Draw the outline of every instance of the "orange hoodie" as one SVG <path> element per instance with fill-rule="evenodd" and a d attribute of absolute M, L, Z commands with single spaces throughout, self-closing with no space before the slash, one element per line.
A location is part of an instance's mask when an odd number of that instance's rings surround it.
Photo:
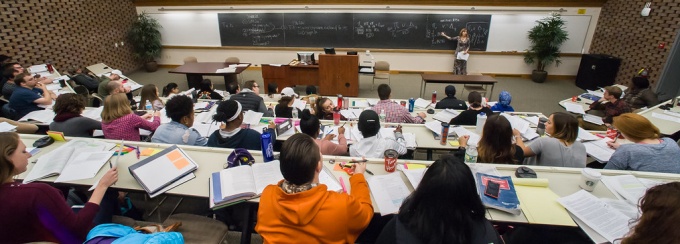
<path fill-rule="evenodd" d="M 360 234 L 368 225 L 374 213 L 371 201 L 367 182 L 362 173 L 350 177 L 351 195 L 328 191 L 327 186 L 322 184 L 307 191 L 294 194 L 287 194 L 280 187 L 281 182 L 277 185 L 270 185 L 265 188 L 260 199 L 257 224 L 255 229 L 262 237 L 265 243 L 353 243 Z"/>

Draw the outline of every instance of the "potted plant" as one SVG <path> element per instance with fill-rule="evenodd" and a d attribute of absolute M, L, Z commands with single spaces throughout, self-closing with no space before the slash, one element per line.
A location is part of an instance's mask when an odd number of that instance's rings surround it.
<path fill-rule="evenodd" d="M 532 28 L 528 33 L 528 38 L 531 43 L 530 47 L 524 55 L 524 61 L 528 64 L 536 64 L 537 68 L 532 73 L 532 81 L 539 83 L 543 83 L 547 77 L 547 73 L 544 69 L 555 61 L 556 67 L 561 63 L 560 56 L 560 47 L 568 38 L 568 34 L 564 29 L 565 21 L 561 18 L 560 14 L 553 13 L 552 15 L 537 21 L 537 25 Z"/>
<path fill-rule="evenodd" d="M 159 22 L 148 14 L 144 12 L 137 16 L 137 18 L 133 23 L 128 33 L 129 41 L 133 47 L 134 56 L 145 63 L 145 69 L 149 72 L 154 72 L 158 69 L 158 65 L 154 59 L 160 57 L 162 47 L 161 40 L 161 34 L 159 30 L 162 27 Z"/>

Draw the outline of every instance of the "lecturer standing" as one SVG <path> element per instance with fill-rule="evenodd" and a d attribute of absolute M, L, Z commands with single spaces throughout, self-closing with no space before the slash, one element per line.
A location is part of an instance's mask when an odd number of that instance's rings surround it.
<path fill-rule="evenodd" d="M 468 35 L 468 31 L 466 28 L 462 28 L 458 36 L 454 37 L 447 36 L 444 32 L 440 32 L 440 36 L 447 38 L 449 40 L 457 40 L 456 54 L 455 52 L 456 58 L 454 65 L 454 74 L 459 75 L 467 75 L 467 65 L 468 51 L 470 47 L 470 40 Z"/>

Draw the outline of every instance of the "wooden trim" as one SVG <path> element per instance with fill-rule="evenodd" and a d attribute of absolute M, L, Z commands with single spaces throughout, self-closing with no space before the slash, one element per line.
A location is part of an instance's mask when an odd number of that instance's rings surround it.
<path fill-rule="evenodd" d="M 451 74 L 451 72 L 445 72 L 429 71 L 425 72 L 421 71 L 405 70 L 391 70 L 389 74 Z M 494 77 L 514 77 L 525 78 L 529 79 L 532 74 L 516 74 L 494 73 L 481 73 L 484 75 L 488 75 Z M 574 75 L 548 75 L 548 78 L 565 79 L 574 79 L 577 77 Z M 168 64 L 159 64 L 159 68 L 168 68 L 173 69 L 182 65 Z M 252 71 L 258 71 L 262 70 L 262 67 L 258 65 L 252 65 L 246 69 Z"/>
<path fill-rule="evenodd" d="M 297 51 L 322 51 L 322 48 L 298 47 L 261 47 L 239 46 L 182 46 L 164 45 L 163 49 L 200 50 L 274 50 Z M 439 54 L 444 53 L 454 54 L 454 50 L 431 50 L 409 49 L 382 49 L 370 48 L 370 50 L 374 52 L 395 53 L 435 53 Z M 471 54 L 476 55 L 496 55 L 519 56 L 524 55 L 524 52 L 515 51 L 499 52 L 475 51 L 470 51 Z M 334 48 L 338 51 L 357 51 L 361 55 L 362 51 L 368 48 Z M 582 53 L 562 53 L 561 57 L 581 57 Z"/>
<path fill-rule="evenodd" d="M 288 0 L 284 1 L 268 0 L 195 0 L 191 1 L 181 0 L 135 0 L 134 3 L 137 7 L 146 6 L 205 6 L 228 5 L 246 5 L 250 6 L 255 5 L 297 5 L 301 4 L 308 5 L 415 5 L 413 0 Z M 488 0 L 484 1 L 474 0 L 419 0 L 416 5 L 451 6 L 502 6 L 525 7 L 602 7 L 607 0 L 510 0 Z"/>

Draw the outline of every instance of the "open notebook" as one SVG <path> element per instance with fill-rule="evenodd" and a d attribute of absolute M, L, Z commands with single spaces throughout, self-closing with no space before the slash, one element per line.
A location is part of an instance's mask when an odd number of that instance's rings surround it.
<path fill-rule="evenodd" d="M 111 159 L 112 153 L 107 151 L 115 146 L 115 144 L 92 140 L 80 139 L 73 139 L 65 144 L 40 157 L 22 182 L 27 183 L 57 175 L 64 174 L 66 176 L 58 178 L 58 182 L 90 178 L 94 177 L 104 163 Z"/>

